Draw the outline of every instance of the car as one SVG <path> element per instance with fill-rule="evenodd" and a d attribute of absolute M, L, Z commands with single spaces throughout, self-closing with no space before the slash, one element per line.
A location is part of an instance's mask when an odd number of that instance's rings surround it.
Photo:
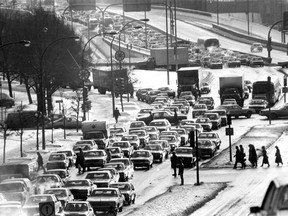
<path fill-rule="evenodd" d="M 89 171 L 91 167 L 97 167 L 95 168 L 103 167 L 108 162 L 108 157 L 106 151 L 102 149 L 97 149 L 99 150 L 92 150 L 88 151 L 84 154 L 85 162 L 85 167 L 87 167 Z"/>
<path fill-rule="evenodd" d="M 131 182 L 117 182 L 119 183 L 114 183 L 109 185 L 110 188 L 118 188 L 120 191 L 122 195 L 124 195 L 125 200 L 124 201 L 127 205 L 134 204 L 136 199 L 135 187 L 134 186 Z"/>
<path fill-rule="evenodd" d="M 123 137 L 122 135 L 121 141 L 126 141 L 130 142 L 130 146 L 131 144 L 134 148 L 134 150 L 135 150 L 139 149 L 140 145 L 140 140 L 138 136 L 139 135 L 124 135 Z"/>
<path fill-rule="evenodd" d="M 182 114 L 178 114 L 176 119 L 174 113 L 172 113 L 166 110 L 157 110 L 159 111 L 152 112 L 152 118 L 149 116 L 138 118 L 139 121 L 144 121 L 147 125 L 151 126 L 150 123 L 151 121 L 159 119 L 166 119 L 168 120 L 170 124 L 176 124 L 176 122 L 178 122 L 184 119 L 187 119 L 187 116 Z M 181 105 L 183 106 L 182 103 Z"/>
<path fill-rule="evenodd" d="M 145 95 L 147 92 L 152 90 L 152 88 L 141 88 L 143 89 L 138 89 L 136 92 L 136 96 L 138 100 L 139 101 L 140 101 L 144 102 L 145 100 Z"/>
<path fill-rule="evenodd" d="M 195 123 L 195 119 L 184 119 L 186 120 L 182 120 L 179 124 L 180 128 L 181 127 L 185 125 L 189 125 L 193 123 Z"/>
<path fill-rule="evenodd" d="M 190 108 L 190 106 L 191 106 L 189 101 L 183 98 L 176 98 L 178 99 L 174 99 L 174 103 L 181 104 L 183 104 L 189 112 Z M 195 100 L 194 95 L 191 102 L 193 105 L 195 102 Z"/>
<path fill-rule="evenodd" d="M 177 102 L 179 100 L 184 100 L 188 102 L 190 106 L 193 106 L 195 103 L 195 96 L 191 94 L 187 95 L 183 95 L 179 97 L 180 98 L 174 101 Z"/>
<path fill-rule="evenodd" d="M 159 140 L 166 140 L 170 146 L 171 151 L 172 151 L 179 147 L 180 145 L 180 140 L 174 135 L 161 135 L 163 136 L 159 136 Z"/>
<path fill-rule="evenodd" d="M 95 216 L 93 209 L 89 202 L 85 201 L 69 201 L 64 208 L 63 213 L 63 215 L 68 216 L 73 215 L 90 216 Z"/>
<path fill-rule="evenodd" d="M 211 92 L 211 88 L 209 84 L 210 83 L 205 82 L 202 82 L 201 85 L 200 90 L 201 94 L 207 94 Z"/>
<path fill-rule="evenodd" d="M 198 139 L 198 156 L 201 158 L 209 157 L 212 158 L 215 154 L 217 150 L 217 148 L 215 144 L 212 140 L 208 139 Z M 194 153 L 192 154 L 196 155 L 196 148 L 193 149 Z"/>
<path fill-rule="evenodd" d="M 4 107 L 9 108 L 13 107 L 15 104 L 15 99 L 11 97 L 7 94 L 3 92 L 1 92 L 0 95 L 0 107 Z"/>
<path fill-rule="evenodd" d="M 263 45 L 260 43 L 252 43 L 251 46 L 250 50 L 252 53 L 257 52 L 262 52 L 263 50 Z"/>
<path fill-rule="evenodd" d="M 124 154 L 124 156 L 129 158 L 133 152 L 134 151 L 134 147 L 131 145 L 129 141 L 117 141 L 119 142 L 114 142 L 112 145 L 112 147 L 120 147 L 122 150 Z"/>
<path fill-rule="evenodd" d="M 201 104 L 205 104 L 206 105 L 208 110 L 210 110 L 214 109 L 214 102 L 211 100 L 204 98 L 201 97 L 199 98 L 197 103 Z"/>
<path fill-rule="evenodd" d="M 87 201 L 89 202 L 93 209 L 96 214 L 99 214 L 96 212 L 106 212 L 109 210 L 113 209 L 115 213 L 116 216 L 118 212 L 122 212 L 124 204 L 125 197 L 123 196 L 118 188 L 98 188 L 93 190 L 91 194 L 88 198 Z"/>
<path fill-rule="evenodd" d="M 157 96 L 154 100 L 155 101 L 152 103 L 158 102 L 163 103 L 163 105 L 164 107 L 170 104 L 171 102 L 170 98 L 162 96 Z"/>
<path fill-rule="evenodd" d="M 159 132 L 163 131 L 168 130 L 172 127 L 171 126 L 170 122 L 166 119 L 158 119 L 151 121 L 149 124 L 149 126 L 155 126 L 158 130 Z"/>
<path fill-rule="evenodd" d="M 147 126 L 142 128 L 141 129 L 141 130 L 145 130 L 146 132 L 149 136 L 150 138 L 150 135 L 154 134 L 159 135 L 159 133 L 158 129 L 154 126 Z"/>
<path fill-rule="evenodd" d="M 227 62 L 227 66 L 230 68 L 239 67 L 241 66 L 241 61 L 237 58 L 230 58 Z"/>
<path fill-rule="evenodd" d="M 106 149 L 110 152 L 111 158 L 123 158 L 124 156 L 124 154 L 121 148 L 119 147 L 109 147 Z"/>
<path fill-rule="evenodd" d="M 194 166 L 196 162 L 196 158 L 193 155 L 193 148 L 191 147 L 186 146 L 182 146 L 178 148 L 175 151 L 175 153 L 178 159 L 182 159 L 183 162 L 185 167 L 192 167 Z"/>
<path fill-rule="evenodd" d="M 212 109 L 214 110 L 210 110 L 206 112 L 207 114 L 210 113 L 216 113 L 220 116 L 221 122 L 221 126 L 226 126 L 227 124 L 227 115 L 226 110 L 221 109 L 217 110 L 219 109 Z"/>
<path fill-rule="evenodd" d="M 120 162 L 124 164 L 125 168 L 126 172 L 127 170 L 127 175 L 128 179 L 132 179 L 132 178 L 134 174 L 134 169 L 132 161 L 128 158 L 115 158 L 111 160 L 111 163 L 116 163 Z"/>
<path fill-rule="evenodd" d="M 138 167 L 145 167 L 149 170 L 153 165 L 153 156 L 151 152 L 147 150 L 135 150 L 131 157 L 131 161 L 133 164 L 135 170 Z"/>
<path fill-rule="evenodd" d="M 174 98 L 175 98 L 176 92 L 168 87 L 161 87 L 157 89 L 159 90 L 159 91 L 167 93 L 169 97 Z"/>
<path fill-rule="evenodd" d="M 179 128 L 171 128 L 171 131 L 175 131 L 179 134 L 180 138 L 180 145 L 182 146 L 187 144 L 188 140 L 188 135 L 187 131 L 183 128 L 177 127 Z"/>
<path fill-rule="evenodd" d="M 209 118 L 211 121 L 212 125 L 212 129 L 216 129 L 216 130 L 220 128 L 221 126 L 221 119 L 218 113 L 205 113 L 203 116 L 203 118 Z"/>
<path fill-rule="evenodd" d="M 267 108 L 268 106 L 268 102 L 266 100 L 262 99 L 252 99 L 249 104 L 249 108 L 252 109 L 254 109 L 256 113 L 258 113 L 262 110 Z"/>
<path fill-rule="evenodd" d="M 250 60 L 250 56 L 247 54 L 243 54 L 239 56 L 239 59 L 241 63 L 241 65 L 244 65 L 249 66 Z"/>
<path fill-rule="evenodd" d="M 137 113 L 137 117 L 140 117 L 150 115 L 151 112 L 155 110 L 154 108 L 144 108 L 140 109 L 141 110 Z"/>
<path fill-rule="evenodd" d="M 72 150 L 76 153 L 74 154 L 78 154 L 80 152 L 79 149 L 83 149 L 82 150 L 84 154 L 89 151 L 94 150 L 93 146 L 92 146 L 89 144 L 76 144 L 78 145 L 74 145 Z"/>
<path fill-rule="evenodd" d="M 87 173 L 85 179 L 90 179 L 93 183 L 93 184 L 97 185 L 97 188 L 104 187 L 109 187 L 109 184 L 112 183 L 116 182 L 112 175 L 110 171 L 106 170 L 98 171 L 99 170 L 95 171 L 94 171 Z"/>
<path fill-rule="evenodd" d="M 113 168 L 118 172 L 119 176 L 119 177 L 118 181 L 123 182 L 128 181 L 129 179 L 128 174 L 129 176 L 128 170 L 125 166 L 123 162 L 112 162 L 105 164 L 104 168 Z"/>
<path fill-rule="evenodd" d="M 114 181 L 117 182 L 120 180 L 120 175 L 118 171 L 119 170 L 114 169 L 116 168 L 110 167 L 103 167 L 105 168 L 101 168 L 96 171 L 109 171 L 111 174 Z"/>
<path fill-rule="evenodd" d="M 2 216 L 11 215 L 16 216 L 20 216 L 25 215 L 22 209 L 22 206 L 20 202 L 9 201 L 5 201 L 7 202 L 0 203 L 0 213 L 1 211 L 0 215 Z"/>
<path fill-rule="evenodd" d="M 251 67 L 255 66 L 258 66 L 263 67 L 264 65 L 264 60 L 260 57 L 252 57 L 250 60 L 249 66 L 250 65 Z"/>
<path fill-rule="evenodd" d="M 198 135 L 198 140 L 204 139 L 204 140 L 208 139 L 215 143 L 215 144 L 218 150 L 220 147 L 221 143 L 221 139 L 218 133 L 214 132 L 203 132 L 199 134 Z"/>
<path fill-rule="evenodd" d="M 71 176 L 68 170 L 66 169 L 50 169 L 52 170 L 48 170 L 44 173 L 47 174 L 55 174 L 59 176 L 62 180 L 64 183 L 70 179 L 71 177 Z"/>
<path fill-rule="evenodd" d="M 19 182 L 19 181 L 23 183 L 24 183 L 24 184 L 27 188 L 29 196 L 33 194 L 34 194 L 35 190 L 35 188 L 31 180 L 27 178 L 20 178 L 15 177 L 7 179 L 6 179 L 0 182 L 16 182 L 14 181 Z M 0 204 L 3 200 L 4 203 L 6 200 L 2 193 L 0 193 Z"/>
<path fill-rule="evenodd" d="M 217 58 L 213 58 L 209 61 L 208 66 L 210 69 L 221 69 L 223 68 L 223 64 L 222 60 L 221 60 Z"/>
<path fill-rule="evenodd" d="M 39 213 L 39 203 L 44 202 L 49 202 L 49 203 L 54 206 L 51 208 L 55 209 L 55 214 L 63 213 L 62 212 L 63 208 L 61 203 L 58 199 L 54 194 L 43 194 L 39 195 L 34 195 L 30 196 L 28 200 L 26 202 L 23 207 L 23 212 L 27 215 L 34 215 Z"/>
<path fill-rule="evenodd" d="M 115 137 L 121 137 L 128 131 L 123 127 L 111 127 L 110 129 L 109 127 L 110 136 Z"/>
<path fill-rule="evenodd" d="M 148 150 L 152 153 L 153 157 L 154 162 L 155 161 L 159 161 L 161 163 L 166 157 L 166 152 L 164 148 L 163 149 L 162 145 L 158 144 L 150 144 L 146 146 L 145 145 L 144 150 Z"/>
<path fill-rule="evenodd" d="M 51 188 L 59 188 L 63 186 L 64 184 L 64 183 L 60 177 L 56 174 L 41 174 L 43 175 L 38 175 L 35 181 L 35 193 L 38 194 L 43 194 L 44 191 Z"/>
<path fill-rule="evenodd" d="M 271 113 L 271 119 L 286 118 L 288 117 L 288 103 L 283 104 L 278 106 L 271 107 L 270 109 L 268 108 L 264 109 L 259 112 L 259 115 L 263 116 L 267 116 L 265 117 L 269 118 L 269 114 Z"/>
<path fill-rule="evenodd" d="M 131 135 L 137 135 L 139 137 L 140 143 L 140 147 L 143 146 L 144 146 L 148 143 L 149 139 L 149 135 L 147 134 L 146 130 L 142 130 L 144 129 L 140 130 L 134 130 L 128 133 Z M 132 152 L 133 151 L 129 152 L 132 153 Z M 130 153 L 129 157 L 131 155 Z"/>
<path fill-rule="evenodd" d="M 46 170 L 57 169 L 68 169 L 67 164 L 65 161 L 48 161 L 46 164 Z"/>
<path fill-rule="evenodd" d="M 48 162 L 64 162 L 66 166 L 67 170 L 68 168 L 70 163 L 69 159 L 66 155 L 65 153 L 56 153 L 52 152 L 49 157 L 48 160 Z"/>
<path fill-rule="evenodd" d="M 160 136 L 170 135 L 174 135 L 178 140 L 180 142 L 181 141 L 180 136 L 177 131 L 173 130 L 175 131 L 171 130 L 171 127 L 169 131 L 162 131 L 160 134 Z"/>
<path fill-rule="evenodd" d="M 4 196 L 5 200 L 10 201 L 16 201 L 23 205 L 31 194 L 32 188 L 28 188 L 26 184 L 22 181 L 21 180 L 17 181 L 5 181 L 0 183 L 0 193 Z"/>
<path fill-rule="evenodd" d="M 162 110 L 165 106 L 166 105 L 162 102 L 154 102 L 150 104 L 155 110 Z"/>
<path fill-rule="evenodd" d="M 250 213 L 249 215 L 261 216 L 268 215 L 266 216 L 279 215 L 286 215 L 287 210 L 288 206 L 287 193 L 287 185 L 288 187 L 287 177 L 276 177 L 271 180 L 267 188 L 261 204 L 261 206 L 256 206 L 250 207 Z"/>
<path fill-rule="evenodd" d="M 56 153 L 63 153 L 67 155 L 65 156 L 69 159 L 69 163 L 68 167 L 71 167 L 75 164 L 76 160 L 76 155 L 74 151 L 72 150 L 58 150 L 60 151 L 56 151 Z"/>
<path fill-rule="evenodd" d="M 236 117 L 234 118 L 239 118 L 239 116 L 246 116 L 244 117 L 249 118 L 253 115 L 251 114 L 255 114 L 255 110 L 253 109 L 242 107 L 237 104 L 230 104 L 228 105 L 220 105 L 220 106 L 216 108 L 219 109 L 225 109 L 227 113 L 231 114 L 229 115 Z"/>
<path fill-rule="evenodd" d="M 181 103 L 175 102 L 171 105 L 174 107 L 177 107 L 181 114 L 187 115 L 189 111 L 189 107 L 186 106 Z M 175 112 L 175 109 L 172 111 Z"/>
<path fill-rule="evenodd" d="M 203 128 L 204 131 L 211 131 L 212 129 L 212 123 L 210 119 L 206 117 L 205 118 L 203 117 L 199 117 L 201 118 L 197 118 L 195 122 L 200 124 Z"/>
<path fill-rule="evenodd" d="M 159 90 L 150 90 L 152 91 L 148 91 L 146 94 L 145 98 L 145 102 L 149 104 L 153 103 L 155 99 L 160 92 Z"/>
<path fill-rule="evenodd" d="M 57 120 L 51 121 L 45 125 L 45 128 L 48 129 L 54 128 L 55 129 L 60 129 L 58 128 L 67 129 L 80 129 L 82 126 L 82 119 L 77 119 L 77 118 L 73 116 L 67 117 L 65 116 L 58 119 Z"/>
<path fill-rule="evenodd" d="M 136 120 L 138 121 L 133 121 L 131 122 L 129 127 L 129 131 L 132 130 L 137 130 L 141 128 L 142 127 L 147 126 L 145 122 L 140 120 Z"/>
<path fill-rule="evenodd" d="M 195 104 L 192 111 L 192 118 L 197 118 L 203 115 L 208 109 L 206 104 L 202 104 L 198 103 L 200 104 Z"/>
<path fill-rule="evenodd" d="M 70 190 L 66 188 L 50 188 L 52 189 L 45 190 L 43 194 L 52 194 L 56 196 L 61 203 L 63 207 L 69 202 L 74 200 L 74 197 Z"/>
<path fill-rule="evenodd" d="M 95 185 L 94 185 L 92 181 L 88 179 L 73 179 L 75 180 L 70 180 L 65 183 L 63 187 L 63 188 L 67 188 L 70 190 L 76 200 L 77 199 L 86 200 L 90 195 L 93 190 L 98 187 Z"/>

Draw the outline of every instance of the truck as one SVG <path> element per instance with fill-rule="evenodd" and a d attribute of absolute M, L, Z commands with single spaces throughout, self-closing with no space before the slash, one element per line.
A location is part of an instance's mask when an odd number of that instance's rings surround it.
<path fill-rule="evenodd" d="M 143 62 L 140 62 L 136 63 L 135 68 L 144 69 L 149 69 L 151 70 L 157 68 L 163 67 L 167 67 L 167 48 L 153 48 L 151 49 L 150 50 L 150 57 L 146 58 Z M 178 68 L 180 67 L 184 67 L 189 66 L 188 51 L 188 47 L 177 47 L 177 60 Z M 172 47 L 169 47 L 168 50 L 169 65 L 174 69 L 175 69 L 176 65 L 175 51 L 176 49 Z"/>
<path fill-rule="evenodd" d="M 4 180 L 4 179 L 17 178 L 27 178 L 31 180 L 35 179 L 37 175 L 37 171 L 38 167 L 36 158 L 32 157 L 24 157 L 20 158 L 11 158 L 5 163 L 0 165 L 0 182 Z"/>
<path fill-rule="evenodd" d="M 128 76 L 128 72 L 126 68 L 119 70 L 111 71 L 111 67 L 99 67 L 95 68 L 92 68 L 93 85 L 94 89 L 98 89 L 99 94 L 106 94 L 107 91 L 112 91 L 113 82 L 112 81 L 112 71 L 114 74 L 114 80 L 115 78 L 114 85 L 114 89 L 115 93 L 120 93 L 120 89 L 122 94 L 127 93 L 128 93 L 133 96 L 133 85 Z M 123 84 L 117 81 L 123 80 Z M 123 85 L 122 87 L 119 85 Z"/>
<path fill-rule="evenodd" d="M 178 94 L 179 96 L 182 91 L 192 91 L 192 93 L 196 91 L 195 90 L 199 89 L 201 83 L 203 79 L 203 75 L 202 72 L 201 67 L 182 67 L 178 70 L 177 71 L 177 76 Z"/>
<path fill-rule="evenodd" d="M 245 95 L 244 90 L 244 79 L 243 75 L 228 74 L 225 76 L 219 77 L 219 92 L 221 104 L 222 104 L 225 99 L 235 99 L 238 105 L 242 107 L 243 107 L 244 103 L 244 99 Z"/>
<path fill-rule="evenodd" d="M 108 125 L 106 121 L 99 121 L 96 120 L 92 121 L 86 121 L 82 122 L 82 139 L 87 140 L 94 140 L 98 146 L 99 149 L 106 149 L 107 146 L 108 148 L 109 143 L 109 139 L 110 133 L 109 135 Z"/>

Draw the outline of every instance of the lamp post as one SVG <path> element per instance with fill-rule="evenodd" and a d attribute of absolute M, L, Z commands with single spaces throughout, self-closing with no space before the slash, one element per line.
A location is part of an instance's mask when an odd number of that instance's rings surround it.
<path fill-rule="evenodd" d="M 271 33 L 271 31 L 274 27 L 275 26 L 284 21 L 282 20 L 278 20 L 280 21 L 275 22 L 270 28 L 268 32 L 267 45 L 268 59 L 267 59 L 270 64 L 272 61 L 271 55 L 272 47 L 272 39 L 270 35 Z"/>
<path fill-rule="evenodd" d="M 79 39 L 79 37 L 77 36 L 72 36 L 68 37 L 65 37 L 57 39 L 53 41 L 45 48 L 40 57 L 40 62 L 39 69 L 41 77 L 41 87 L 40 92 L 42 103 L 42 114 L 41 118 L 42 128 L 42 149 L 45 150 L 45 117 L 46 111 L 45 92 L 45 71 L 43 68 L 43 62 L 45 54 L 49 48 L 53 46 L 56 43 L 63 40 L 74 39 Z"/>

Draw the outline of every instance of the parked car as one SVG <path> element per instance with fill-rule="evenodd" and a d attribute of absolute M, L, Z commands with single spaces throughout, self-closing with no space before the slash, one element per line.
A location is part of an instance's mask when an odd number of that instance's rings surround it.
<path fill-rule="evenodd" d="M 137 117 L 140 117 L 150 115 L 151 112 L 155 110 L 154 108 L 144 108 L 140 109 L 140 110 L 137 115 Z"/>
<path fill-rule="evenodd" d="M 1 94 L 0 97 L 0 107 L 3 107 L 10 108 L 15 105 L 15 101 L 14 98 L 11 97 L 7 94 L 3 92 L 0 93 Z"/>
<path fill-rule="evenodd" d="M 112 208 L 115 212 L 117 216 L 117 212 L 122 212 L 124 204 L 125 197 L 123 196 L 118 188 L 98 188 L 93 190 L 91 194 L 88 198 L 87 200 L 91 205 L 93 209 L 96 214 L 100 211 L 102 212 L 106 212 Z"/>
<path fill-rule="evenodd" d="M 212 58 L 208 64 L 208 67 L 211 69 L 222 69 L 223 67 L 223 63 L 220 59 L 214 58 Z"/>
<path fill-rule="evenodd" d="M 180 145 L 180 140 L 174 135 L 163 135 L 158 137 L 160 138 L 158 139 L 162 140 L 166 140 L 170 146 L 171 150 L 172 151 L 179 147 Z"/>
<path fill-rule="evenodd" d="M 118 137 L 122 137 L 127 131 L 124 127 L 111 127 L 110 129 L 109 127 L 110 136 Z"/>
<path fill-rule="evenodd" d="M 198 103 L 194 105 L 192 112 L 192 118 L 197 118 L 203 115 L 208 109 L 206 104 L 202 104 Z"/>
<path fill-rule="evenodd" d="M 119 182 L 108 185 L 111 188 L 118 188 L 120 190 L 121 194 L 123 194 L 125 198 L 124 202 L 128 205 L 132 204 L 130 203 L 134 204 L 136 199 L 136 195 L 134 185 L 130 182 Z"/>
<path fill-rule="evenodd" d="M 26 215 L 36 215 L 40 213 L 39 210 L 39 203 L 44 202 L 48 202 L 53 206 L 56 215 L 57 214 L 62 213 L 63 208 L 61 203 L 58 199 L 54 194 L 43 194 L 39 195 L 34 195 L 30 196 L 28 200 L 26 202 L 23 207 L 23 210 Z"/>
<path fill-rule="evenodd" d="M 266 100 L 262 99 L 252 99 L 249 104 L 249 108 L 252 109 L 254 109 L 256 113 L 258 113 L 262 110 L 267 108 L 268 106 L 268 102 Z"/>
<path fill-rule="evenodd" d="M 55 129 L 61 128 L 72 129 L 76 129 L 76 128 L 80 129 L 82 126 L 82 119 L 78 119 L 77 121 L 77 118 L 73 116 L 67 117 L 65 116 L 61 118 L 50 122 L 46 124 L 45 128 L 48 129 L 54 128 Z"/>
<path fill-rule="evenodd" d="M 3 216 L 10 215 L 17 216 L 21 216 L 25 214 L 22 208 L 22 206 L 20 202 L 6 201 L 7 202 L 0 203 L 0 213 L 1 211 L 0 215 Z"/>
<path fill-rule="evenodd" d="M 145 122 L 141 120 L 136 120 L 138 121 L 132 121 L 130 124 L 129 131 L 132 130 L 137 130 L 141 128 L 142 127 L 147 126 Z"/>
<path fill-rule="evenodd" d="M 271 117 L 272 119 L 283 118 L 287 118 L 288 116 L 288 103 L 278 106 L 275 106 L 269 109 L 269 108 L 264 109 L 259 112 L 260 115 L 263 116 L 267 116 L 265 117 L 269 118 L 269 113 L 271 113 Z"/>
<path fill-rule="evenodd" d="M 67 170 L 67 167 L 68 169 L 70 163 L 69 159 L 66 155 L 65 153 L 53 153 L 55 152 L 51 153 L 48 159 L 48 162 L 64 162 Z"/>
<path fill-rule="evenodd" d="M 87 179 L 82 179 L 78 180 L 74 179 L 75 180 L 71 180 L 67 181 L 63 187 L 63 188 L 67 188 L 70 189 L 70 190 L 73 195 L 75 199 L 79 199 L 86 200 L 88 196 L 89 197 L 91 193 L 97 186 L 93 184 L 93 183 L 91 180 Z"/>
<path fill-rule="evenodd" d="M 90 216 L 95 216 L 94 212 L 92 207 L 88 201 L 69 201 L 64 208 L 63 214 L 66 216 L 73 215 Z"/>
<path fill-rule="evenodd" d="M 171 128 L 171 131 L 176 131 L 180 137 L 180 145 L 182 146 L 186 144 L 187 144 L 188 140 L 188 135 L 187 131 L 183 128 L 177 127 L 179 128 Z"/>
<path fill-rule="evenodd" d="M 262 52 L 263 50 L 263 45 L 260 43 L 252 43 L 251 46 L 250 50 L 252 53 L 257 52 Z"/>
<path fill-rule="evenodd" d="M 147 167 L 147 169 L 151 169 L 149 168 L 153 166 L 153 156 L 151 152 L 147 150 L 135 150 L 131 157 L 131 161 L 132 161 L 134 165 L 134 169 L 136 169 L 138 167 Z"/>
<path fill-rule="evenodd" d="M 239 59 L 235 58 L 230 58 L 227 62 L 227 66 L 230 68 L 236 67 L 240 67 L 241 65 L 241 63 Z"/>
<path fill-rule="evenodd" d="M 70 190 L 66 188 L 51 188 L 47 190 L 45 190 L 43 194 L 52 194 L 56 196 L 57 198 L 61 203 L 63 207 L 69 202 L 74 200 L 74 197 Z"/>
<path fill-rule="evenodd" d="M 120 175 L 118 171 L 119 170 L 114 169 L 116 168 L 110 167 L 106 167 L 98 169 L 98 171 L 109 171 L 111 174 L 114 181 L 117 182 L 120 180 Z"/>
<path fill-rule="evenodd" d="M 206 140 L 208 139 L 212 141 L 216 145 L 217 149 L 219 149 L 221 144 L 221 140 L 218 134 L 219 133 L 213 132 L 203 132 L 198 135 L 198 140 L 202 140 L 202 139 Z"/>
<path fill-rule="evenodd" d="M 129 173 L 128 175 L 128 170 L 125 166 L 123 162 L 111 162 L 106 164 L 105 164 L 104 168 L 114 168 L 119 174 L 119 181 L 122 182 L 128 181 L 129 178 L 128 177 Z"/>

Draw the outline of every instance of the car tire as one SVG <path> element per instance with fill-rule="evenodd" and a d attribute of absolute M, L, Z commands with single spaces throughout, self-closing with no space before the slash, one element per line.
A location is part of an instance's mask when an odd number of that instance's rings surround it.
<path fill-rule="evenodd" d="M 246 117 L 249 118 L 251 117 L 252 113 L 251 112 L 247 112 Z"/>
<path fill-rule="evenodd" d="M 132 199 L 132 204 L 135 204 L 136 197 L 135 195 L 133 201 Z"/>
<path fill-rule="evenodd" d="M 163 158 L 164 157 L 160 158 L 159 162 L 162 163 L 163 162 Z"/>
<path fill-rule="evenodd" d="M 278 117 L 276 113 L 271 113 L 271 119 L 277 119 Z M 269 116 L 268 117 L 269 119 Z"/>
<path fill-rule="evenodd" d="M 119 212 L 122 212 L 123 210 L 123 204 L 120 208 L 119 206 Z"/>
<path fill-rule="evenodd" d="M 127 203 L 127 205 L 131 205 L 132 200 L 130 199 L 132 198 L 130 198 Z"/>

